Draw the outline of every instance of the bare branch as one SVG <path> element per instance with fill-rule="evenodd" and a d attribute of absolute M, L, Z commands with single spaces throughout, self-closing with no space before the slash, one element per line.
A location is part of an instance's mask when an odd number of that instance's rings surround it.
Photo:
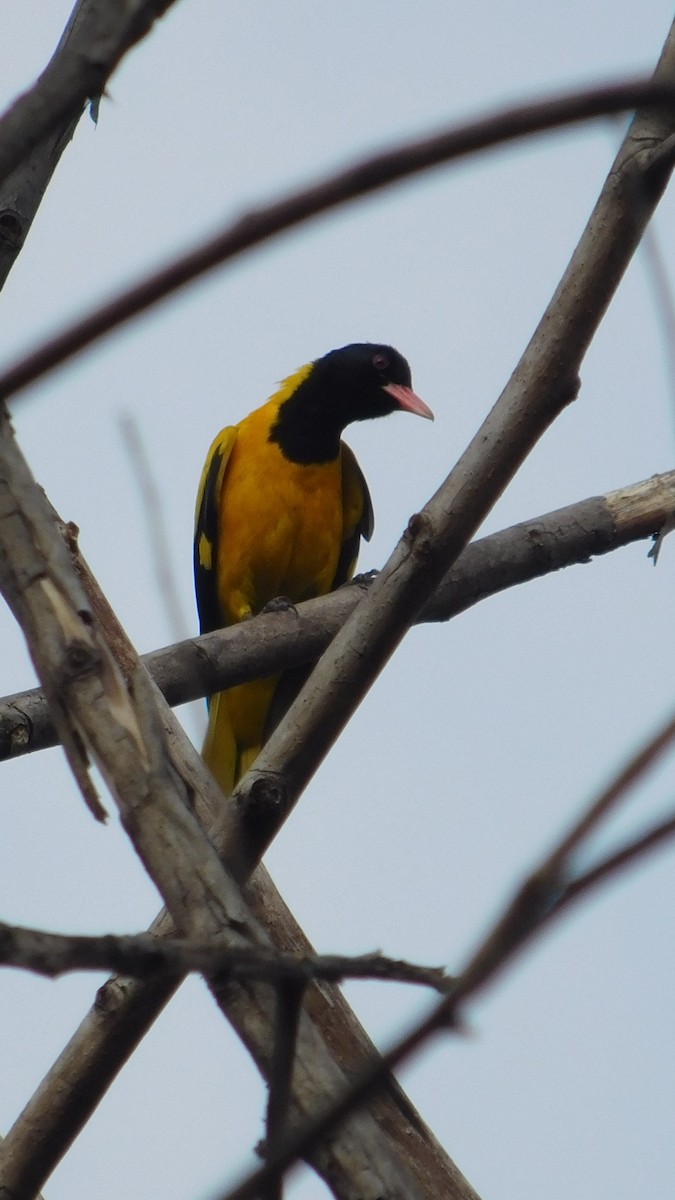
<path fill-rule="evenodd" d="M 423 601 L 424 585 L 436 585 L 448 557 L 461 548 L 461 537 L 486 511 L 528 449 L 570 397 L 574 375 L 665 182 L 665 177 L 640 182 L 639 150 L 654 141 L 663 145 L 673 133 L 664 120 L 649 121 L 644 115 L 635 119 L 581 244 L 514 377 L 464 458 L 415 523 L 359 608 L 336 639 L 249 775 L 262 779 L 267 772 L 272 787 L 289 783 L 286 805 L 302 787 L 353 708 L 348 693 L 361 692 L 385 660 Z M 547 881 L 535 876 L 520 892 L 495 930 L 472 958 L 450 997 L 387 1056 L 388 1067 L 397 1065 L 435 1031 L 455 1024 L 458 1003 L 486 983 L 551 909 Z M 231 1193 L 232 1200 L 255 1195 L 295 1158 L 304 1139 L 288 1137 L 286 1150 L 273 1156 L 267 1167 Z M 376 1085 L 380 1068 L 374 1068 L 336 1104 L 330 1115 L 311 1123 L 309 1138 L 323 1135 L 332 1122 L 343 1118 Z M 672 32 L 656 73 L 672 75 L 675 44 Z M 339 712 L 329 731 L 322 727 L 327 715 L 324 702 L 330 680 L 332 713 Z M 395 619 L 397 628 L 385 627 L 378 616 L 376 600 Z M 248 777 L 238 791 L 242 808 L 251 783 Z"/>
<path fill-rule="evenodd" d="M 34 1192 L 30 1200 L 45 1200 L 41 1192 Z M 0 1147 L 2 1146 L 4 1139 L 0 1134 Z"/>
<path fill-rule="evenodd" d="M 0 180 L 4 180 L 46 137 L 81 113 L 86 103 L 103 95 L 107 81 L 124 54 L 148 33 L 155 21 L 167 11 L 174 0 L 81 0 L 76 5 L 53 57 L 32 88 L 18 97 L 0 120 Z"/>
<path fill-rule="evenodd" d="M 463 997 L 474 993 L 485 984 L 510 956 L 549 922 L 560 915 L 568 904 L 623 869 L 649 850 L 668 840 L 675 831 L 675 819 L 669 818 L 625 844 L 620 850 L 605 857 L 599 864 L 580 873 L 574 872 L 574 859 L 600 825 L 619 803 L 626 800 L 647 772 L 655 767 L 664 753 L 671 749 L 675 738 L 675 717 L 670 716 L 658 731 L 646 741 L 585 810 L 569 832 L 563 835 L 550 853 L 518 889 L 514 898 L 461 975 L 458 986 Z"/>
<path fill-rule="evenodd" d="M 232 947 L 216 936 L 207 940 L 174 937 L 158 938 L 152 934 L 87 936 L 78 934 L 59 934 L 0 923 L 0 965 L 28 970 L 52 978 L 77 970 L 113 971 L 139 979 L 196 972 L 219 976 L 222 981 L 254 979 L 273 983 L 286 982 L 304 987 L 314 978 L 336 983 L 349 979 L 391 981 L 429 987 L 439 992 L 447 992 L 450 982 L 443 968 L 422 966 L 376 953 L 353 956 L 333 954 L 318 955 L 282 953 L 272 947 Z"/>
<path fill-rule="evenodd" d="M 68 552 L 16 446 L 8 419 L 0 413 L 0 585 L 7 601 L 26 634 L 29 649 L 49 702 L 52 717 L 85 800 L 97 819 L 105 819 L 105 811 L 98 800 L 88 773 L 88 761 L 82 729 L 68 710 L 68 695 L 71 689 L 88 691 L 87 705 L 100 710 L 107 697 L 116 694 L 123 708 L 119 674 L 113 670 L 104 678 L 102 667 L 102 647 L 92 627 L 87 599 L 82 589 L 69 585 L 72 569 Z M 101 671 L 100 682 L 94 693 L 90 687 L 94 672 Z"/>
<path fill-rule="evenodd" d="M 462 553 L 416 619 L 421 622 L 444 622 L 491 595 L 562 568 L 581 563 L 657 533 L 675 510 L 675 470 L 602 496 L 590 498 L 475 541 Z M 168 702 L 174 706 L 256 677 L 317 660 L 356 605 L 371 580 L 353 583 L 328 596 L 299 605 L 294 612 L 263 614 L 248 622 L 143 655 L 143 660 Z M 0 699 L 0 761 L 57 744 L 56 736 L 41 689 L 33 689 Z"/>
<path fill-rule="evenodd" d="M 663 71 L 650 82 L 640 81 L 590 89 L 539 102 L 517 106 L 368 158 L 305 189 L 293 193 L 268 206 L 249 212 L 219 233 L 100 306 L 95 311 L 38 346 L 0 374 L 0 399 L 8 399 L 78 352 L 199 277 L 277 235 L 348 202 L 377 191 L 436 166 L 519 138 L 628 109 L 663 107 L 663 119 L 654 122 L 665 130 L 657 139 L 663 146 L 675 98 L 675 86 Z M 671 167 L 672 147 L 667 155 L 663 152 L 658 164 L 664 180 Z"/>
<path fill-rule="evenodd" d="M 656 823 L 637 837 L 631 840 L 586 871 L 575 877 L 567 886 L 558 903 L 559 909 L 568 903 L 577 900 L 590 889 L 633 864 L 652 850 L 663 846 L 675 836 L 675 815 Z"/>
<path fill-rule="evenodd" d="M 675 739 L 675 716 L 671 716 L 618 773 L 563 839 L 546 864 L 546 873 L 559 876 L 567 870 L 573 854 L 589 837 L 606 817 L 626 796 L 644 776 L 648 771 L 653 770 L 664 754 L 669 751 Z"/>
<path fill-rule="evenodd" d="M 106 81 L 124 54 L 148 32 L 156 18 L 168 9 L 172 0 L 78 0 L 51 61 L 34 86 L 17 100 L 0 120 L 0 283 L 2 287 L 21 249 L 54 170 L 78 123 L 86 102 L 102 94 Z"/>

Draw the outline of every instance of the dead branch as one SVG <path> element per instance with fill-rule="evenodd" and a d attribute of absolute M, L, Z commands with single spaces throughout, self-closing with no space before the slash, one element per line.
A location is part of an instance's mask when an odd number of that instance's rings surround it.
<path fill-rule="evenodd" d="M 193 972 L 220 976 L 222 981 L 256 979 L 273 983 L 286 981 L 304 986 L 314 978 L 338 983 L 346 979 L 397 982 L 429 987 L 439 992 L 447 992 L 450 981 L 443 968 L 424 966 L 389 957 L 377 952 L 360 955 L 282 953 L 272 947 L 233 947 L 223 943 L 219 937 L 203 940 L 175 937 L 159 938 L 149 934 L 88 936 L 77 934 L 59 934 L 0 922 L 0 965 L 28 970 L 50 978 L 78 970 L 114 971 L 132 978 L 144 979 Z"/>
<path fill-rule="evenodd" d="M 666 114 L 673 111 L 675 88 L 665 69 L 648 81 L 606 86 L 511 108 L 370 157 L 299 192 L 295 192 L 266 207 L 253 210 L 154 274 L 144 276 L 141 281 L 34 349 L 0 374 L 0 398 L 7 400 L 87 346 L 206 273 L 267 240 L 357 198 L 372 193 L 425 170 L 515 139 L 628 109 L 651 108 L 663 115 L 656 123 L 664 134 L 655 138 L 663 149 L 671 123 Z M 671 166 L 674 148 L 671 144 L 661 154 L 658 165 L 664 183 Z"/>
<path fill-rule="evenodd" d="M 154 21 L 168 9 L 173 0 L 112 0 L 78 0 L 50 63 L 32 88 L 17 99 L 0 120 L 0 283 L 2 287 L 20 251 L 56 166 L 80 119 L 86 102 L 102 95 L 107 80 L 125 53 L 148 33 Z"/>

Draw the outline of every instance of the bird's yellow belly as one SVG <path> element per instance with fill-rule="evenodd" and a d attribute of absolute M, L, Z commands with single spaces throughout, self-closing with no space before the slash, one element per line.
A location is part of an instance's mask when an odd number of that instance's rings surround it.
<path fill-rule="evenodd" d="M 282 470 L 274 471 L 280 453 L 272 445 L 252 470 L 240 471 L 238 462 L 231 462 L 221 502 L 219 546 L 217 570 L 219 598 L 227 623 L 233 623 L 257 613 L 276 596 L 285 596 L 295 603 L 328 592 L 333 585 L 343 538 L 342 482 L 340 461 L 319 466 L 303 466 L 284 462 Z"/>

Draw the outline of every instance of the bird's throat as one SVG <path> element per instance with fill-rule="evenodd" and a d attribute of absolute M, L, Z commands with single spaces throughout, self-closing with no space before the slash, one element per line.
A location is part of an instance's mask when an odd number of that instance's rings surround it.
<path fill-rule="evenodd" d="M 339 455 L 343 423 L 329 412 L 318 397 L 316 404 L 311 389 L 302 387 L 280 405 L 276 420 L 270 429 L 269 440 L 277 444 L 287 461 L 302 465 L 320 465 L 335 461 Z"/>

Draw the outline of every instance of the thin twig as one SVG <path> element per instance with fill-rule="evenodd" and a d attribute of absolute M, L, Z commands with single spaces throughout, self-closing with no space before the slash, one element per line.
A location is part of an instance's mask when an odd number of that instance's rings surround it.
<path fill-rule="evenodd" d="M 271 947 L 233 947 L 222 939 L 158 938 L 151 934 L 86 936 L 77 934 L 59 934 L 0 922 L 0 966 L 26 969 L 53 978 L 74 970 L 116 971 L 129 977 L 148 978 L 191 972 L 218 976 L 221 981 L 254 979 L 274 984 L 287 983 L 304 989 L 313 978 L 339 983 L 345 979 L 389 981 L 429 987 L 440 992 L 448 991 L 449 980 L 442 968 L 421 966 L 375 953 L 356 956 L 338 955 L 298 955 L 280 952 Z"/>
<path fill-rule="evenodd" d="M 655 230 L 650 227 L 645 234 L 643 246 L 644 257 L 653 290 L 654 307 L 661 333 L 662 350 L 665 362 L 671 410 L 675 416 L 675 298 L 671 279 L 665 264 L 664 257 Z"/>
<path fill-rule="evenodd" d="M 335 208 L 434 167 L 517 139 L 628 109 L 675 105 L 675 87 L 667 80 L 659 79 L 604 86 L 513 107 L 370 157 L 269 205 L 252 211 L 227 226 L 222 231 L 101 305 L 98 309 L 36 347 L 0 374 L 0 398 L 7 400 L 86 347 L 206 273 L 266 241 Z"/>
<path fill-rule="evenodd" d="M 633 864 L 653 849 L 662 847 L 675 836 L 675 815 L 656 823 L 635 838 L 627 842 L 623 846 L 571 880 L 558 900 L 557 908 L 561 909 L 564 905 L 577 900 L 590 889 Z"/>
<path fill-rule="evenodd" d="M 654 769 L 663 755 L 670 749 L 675 738 L 675 715 L 666 720 L 658 730 L 622 768 L 561 841 L 545 864 L 544 871 L 552 876 L 559 875 L 563 872 L 571 873 L 571 862 L 573 854 L 588 838 L 610 811 L 618 805 L 649 770 Z"/>
<path fill-rule="evenodd" d="M 675 736 L 675 718 L 669 717 L 654 735 L 645 741 L 626 764 L 619 769 L 613 779 L 584 809 L 581 816 L 523 883 L 461 977 L 473 990 L 483 985 L 502 964 L 506 955 L 513 953 L 535 934 L 540 933 L 546 923 L 558 917 L 570 901 L 605 882 L 647 851 L 669 838 L 673 831 L 671 818 L 638 835 L 591 867 L 577 874 L 574 870 L 574 860 L 600 826 L 620 802 L 625 802 L 648 771 L 656 766 L 663 754 L 672 747 Z"/>
<path fill-rule="evenodd" d="M 172 550 L 163 514 L 163 498 L 154 475 L 152 462 L 145 448 L 137 420 L 130 413 L 120 415 L 120 431 L 131 462 L 133 475 L 139 490 L 148 530 L 148 543 L 158 589 L 166 608 L 170 631 L 174 641 L 187 639 L 190 635 L 190 628 L 179 597 L 174 573 L 171 568 Z"/>

